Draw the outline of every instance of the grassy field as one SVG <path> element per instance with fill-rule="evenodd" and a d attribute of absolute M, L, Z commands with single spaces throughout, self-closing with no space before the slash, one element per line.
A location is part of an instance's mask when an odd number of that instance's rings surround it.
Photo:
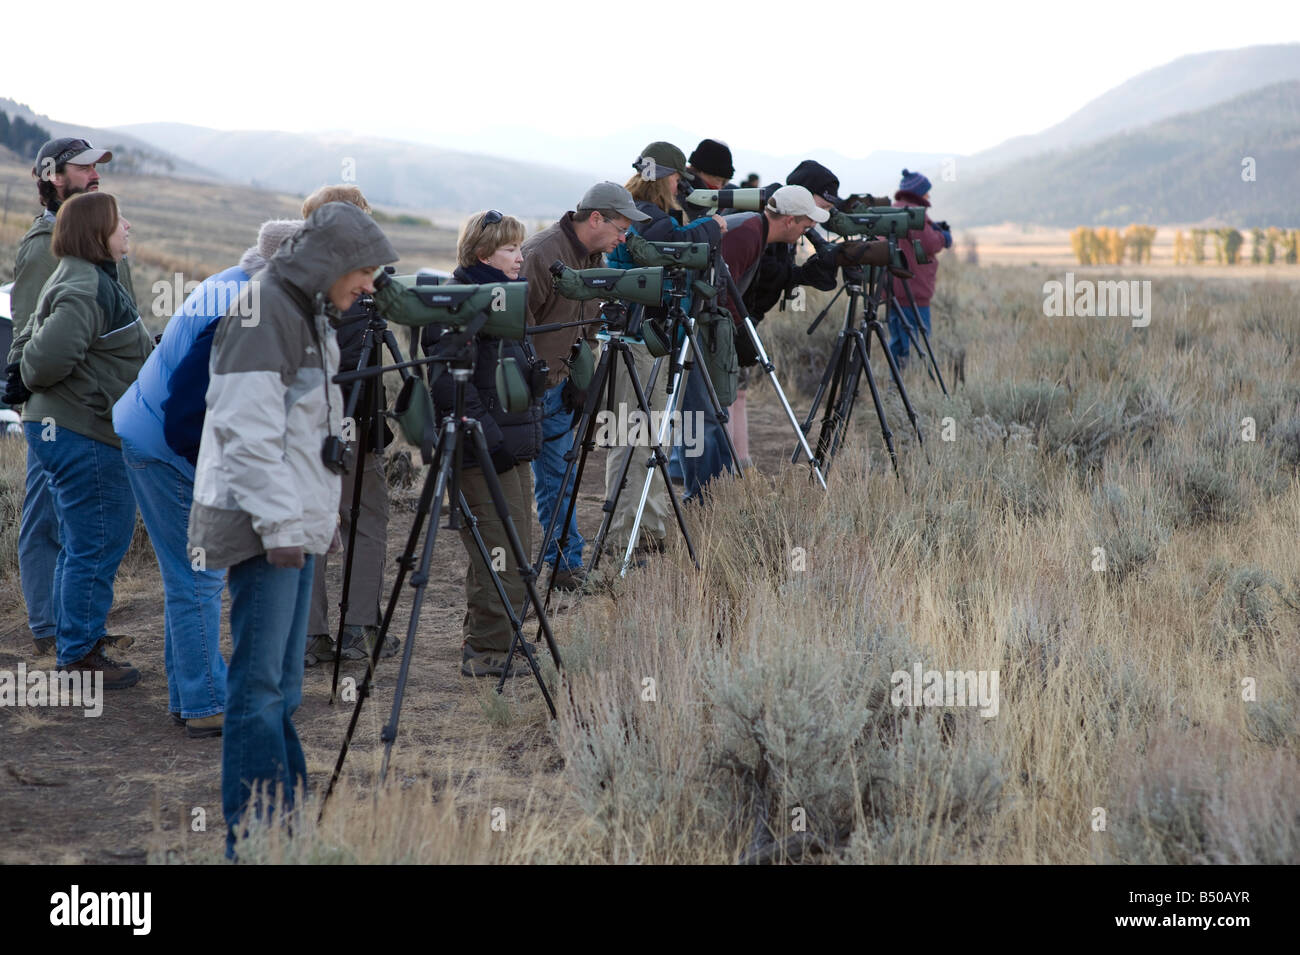
<path fill-rule="evenodd" d="M 926 442 L 920 449 L 891 384 L 883 390 L 903 476 L 894 478 L 865 389 L 826 494 L 788 463 L 794 439 L 766 382 L 750 386 L 755 473 L 719 486 L 710 507 L 689 511 L 703 570 L 693 570 L 683 547 L 557 613 L 554 625 L 566 665 L 559 720 L 549 721 L 536 686 L 517 680 L 502 698 L 456 675 L 465 558 L 458 541 L 441 537 L 388 786 L 376 789 L 379 728 L 388 715 L 396 661 L 385 661 L 339 793 L 319 828 L 305 819 L 294 839 L 262 832 L 242 848 L 248 861 L 1229 863 L 1299 860 L 1300 702 L 1300 270 L 1281 270 L 1268 281 L 1157 275 L 1150 326 L 1134 329 L 1126 318 L 1044 318 L 1042 286 L 1059 268 L 965 268 L 944 257 L 933 334 L 953 395 L 945 399 L 915 361 L 906 378 Z M 0 710 L 6 772 L 0 772 L 0 815 L 12 821 L 3 861 L 212 861 L 220 856 L 218 744 L 189 742 L 165 725 L 160 583 L 146 542 L 138 538 L 122 572 L 111 630 L 136 633 L 143 684 L 110 699 L 104 718 Z M 1 444 L 0 669 L 30 657 L 13 555 L 23 459 L 14 443 Z M 839 325 L 838 313 L 806 337 L 810 310 L 774 315 L 760 327 L 801 417 Z M 958 706 L 894 705 L 892 674 L 923 670 L 998 671 L 997 716 Z M 348 714 L 328 705 L 326 675 L 310 671 L 300 718 L 316 800 L 331 767 Z M 603 470 L 594 462 L 583 485 L 582 530 L 595 532 Z M 390 555 L 400 550 L 414 490 L 395 489 Z M 207 807 L 207 832 L 189 825 L 195 807 Z M 252 212 L 246 227 L 292 208 Z M 406 635 L 405 597 L 396 624 Z"/>

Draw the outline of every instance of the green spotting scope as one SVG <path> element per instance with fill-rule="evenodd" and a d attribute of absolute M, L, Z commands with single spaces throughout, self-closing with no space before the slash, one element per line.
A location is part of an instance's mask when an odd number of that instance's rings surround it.
<path fill-rule="evenodd" d="M 686 196 L 686 202 L 693 206 L 714 211 L 722 211 L 727 210 L 760 212 L 764 207 L 767 200 L 766 190 L 760 188 L 749 189 L 693 190 Z"/>
<path fill-rule="evenodd" d="M 920 230 L 924 228 L 925 220 L 925 208 L 918 206 L 901 207 L 885 206 L 855 206 L 850 210 L 850 214 L 869 214 L 882 215 L 906 212 L 909 230 Z"/>
<path fill-rule="evenodd" d="M 830 231 L 842 236 L 904 237 L 910 229 L 910 216 L 907 209 L 891 209 L 887 212 L 877 213 L 856 212 L 852 213 L 832 212 L 824 227 Z"/>
<path fill-rule="evenodd" d="M 697 242 L 677 242 L 648 240 L 634 233 L 629 233 L 625 239 L 627 250 L 636 264 L 645 267 L 682 268 L 701 271 L 707 268 L 709 263 L 709 243 Z"/>
<path fill-rule="evenodd" d="M 527 308 L 527 285 L 526 281 L 472 285 L 438 285 L 436 277 L 425 275 L 394 275 L 386 269 L 376 275 L 374 300 L 378 310 L 387 320 L 403 326 L 421 327 L 433 324 L 447 325 L 457 329 L 465 327 L 482 312 L 488 318 L 480 333 L 501 339 L 522 340 L 525 336 Z"/>
<path fill-rule="evenodd" d="M 663 267 L 629 269 L 601 268 L 574 270 L 558 260 L 550 266 L 556 292 L 566 298 L 579 301 L 600 299 L 611 300 L 615 299 L 638 304 L 657 306 L 663 302 Z"/>

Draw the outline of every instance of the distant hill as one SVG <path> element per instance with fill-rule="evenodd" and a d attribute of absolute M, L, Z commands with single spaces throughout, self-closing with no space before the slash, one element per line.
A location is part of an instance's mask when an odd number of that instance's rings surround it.
<path fill-rule="evenodd" d="M 37 114 L 28 106 L 0 96 L 0 108 L 12 118 L 18 117 L 46 128 L 52 137 L 75 137 L 87 139 L 96 147 L 108 149 L 114 153 L 112 165 L 115 170 L 143 174 L 169 175 L 215 182 L 219 178 L 215 173 L 199 164 L 188 162 L 139 138 L 118 131 L 56 121 L 42 114 Z M 35 157 L 35 151 L 23 158 L 30 163 Z"/>
<path fill-rule="evenodd" d="M 1292 228 L 1300 227 L 1300 80 L 1271 85 L 1215 106 L 1179 116 L 1091 144 L 1031 158 L 949 185 L 938 205 L 943 217 L 966 226 L 1013 222 L 1060 226 L 1211 221 Z M 1255 159 L 1255 181 L 1242 181 L 1244 157 Z"/>
<path fill-rule="evenodd" d="M 305 194 L 324 184 L 353 180 L 373 203 L 431 211 L 465 211 L 496 207 L 516 215 L 545 218 L 570 209 L 593 182 L 592 176 L 550 166 L 399 141 L 339 134 L 300 134 L 269 131 L 223 131 L 178 123 L 155 123 L 126 126 L 119 130 L 193 162 L 213 169 L 232 182 Z"/>
<path fill-rule="evenodd" d="M 1300 78 L 1300 42 L 1192 54 L 1140 74 L 1120 84 L 1055 125 L 1039 133 L 1016 137 L 972 156 L 962 164 L 962 171 L 985 171 L 1019 159 L 1090 142 L 1181 114 L 1221 103 L 1254 89 Z"/>

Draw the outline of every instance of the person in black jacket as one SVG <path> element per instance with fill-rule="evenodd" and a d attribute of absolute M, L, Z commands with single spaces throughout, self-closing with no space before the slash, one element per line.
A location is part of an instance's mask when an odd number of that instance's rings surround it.
<path fill-rule="evenodd" d="M 502 340 L 480 333 L 470 347 L 476 349 L 474 375 L 465 397 L 463 416 L 479 421 L 514 524 L 527 554 L 533 547 L 533 475 L 529 464 L 540 452 L 542 444 L 542 410 L 540 398 L 546 382 L 530 345 L 525 341 Z M 462 675 L 500 677 L 513 631 L 468 527 L 460 534 L 470 558 L 466 576 L 467 608 L 463 624 Z M 492 210 L 473 215 L 464 224 L 458 244 L 458 265 L 450 282 L 473 285 L 518 281 L 523 261 L 521 247 L 526 230 L 519 220 Z M 460 488 L 478 521 L 478 528 L 514 608 L 523 607 L 525 592 L 503 522 L 494 509 L 487 482 L 471 454 L 466 453 Z M 525 411 L 512 413 L 503 408 L 495 386 L 498 362 L 513 357 L 533 388 L 532 401 Z M 440 419 L 454 412 L 455 382 L 445 368 L 434 363 L 431 393 Z M 429 325 L 423 337 L 426 353 L 437 356 L 446 347 L 438 341 L 443 329 Z M 511 666 L 511 677 L 530 673 L 526 661 L 518 654 Z"/>

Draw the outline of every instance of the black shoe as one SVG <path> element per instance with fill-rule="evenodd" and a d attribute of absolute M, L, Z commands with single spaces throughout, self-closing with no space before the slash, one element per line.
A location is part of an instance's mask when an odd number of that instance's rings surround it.
<path fill-rule="evenodd" d="M 140 672 L 127 664 L 112 660 L 105 656 L 103 651 L 104 641 L 100 640 L 86 657 L 59 669 L 71 672 L 80 672 L 88 674 L 102 673 L 104 690 L 125 689 L 138 683 L 140 679 Z"/>

